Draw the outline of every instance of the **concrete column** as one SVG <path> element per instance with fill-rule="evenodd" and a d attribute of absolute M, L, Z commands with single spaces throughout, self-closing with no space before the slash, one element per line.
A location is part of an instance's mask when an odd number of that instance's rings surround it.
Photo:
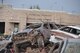
<path fill-rule="evenodd" d="M 19 26 L 19 31 L 23 31 L 21 30 L 25 29 L 26 25 L 26 18 L 21 18 Z"/>
<path fill-rule="evenodd" d="M 5 22 L 5 31 L 4 35 L 9 35 L 10 33 L 10 26 L 9 22 Z"/>

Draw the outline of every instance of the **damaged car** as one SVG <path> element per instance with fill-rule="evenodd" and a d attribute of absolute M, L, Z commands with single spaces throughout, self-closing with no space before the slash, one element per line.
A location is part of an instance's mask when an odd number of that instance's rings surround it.
<path fill-rule="evenodd" d="M 67 26 L 63 27 L 59 29 L 55 30 L 51 30 L 51 33 L 55 36 L 65 38 L 80 38 L 80 26 Z"/>

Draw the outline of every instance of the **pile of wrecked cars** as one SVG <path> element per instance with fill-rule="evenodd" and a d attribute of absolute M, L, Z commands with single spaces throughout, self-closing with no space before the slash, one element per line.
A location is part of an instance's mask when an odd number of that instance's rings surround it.
<path fill-rule="evenodd" d="M 13 45 L 14 53 L 80 53 L 80 39 L 79 38 L 75 38 L 76 37 L 72 36 L 73 38 L 69 37 L 69 35 L 59 36 L 57 36 L 62 34 L 57 33 L 57 30 L 59 30 L 57 26 L 53 23 L 40 23 L 42 24 L 37 24 L 28 26 L 26 29 L 21 32 L 19 32 L 15 34 L 12 35 L 12 39 Z M 78 32 L 80 32 L 79 30 Z"/>

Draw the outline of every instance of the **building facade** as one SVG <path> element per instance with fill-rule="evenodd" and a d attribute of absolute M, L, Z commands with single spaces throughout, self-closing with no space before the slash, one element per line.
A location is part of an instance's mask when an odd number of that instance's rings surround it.
<path fill-rule="evenodd" d="M 24 28 L 25 30 L 25 28 L 27 24 L 36 23 L 40 23 L 44 21 L 53 22 L 58 23 L 56 24 L 69 25 L 76 25 L 80 24 L 80 20 L 79 22 L 80 18 L 80 15 L 75 15 L 65 12 L 59 12 L 55 11 L 53 12 L 48 10 L 47 12 L 47 10 L 43 10 L 31 9 L 27 9 L 13 8 L 11 6 L 5 5 L 1 5 L 0 8 L 0 33 L 3 33 L 7 35 L 12 33 L 14 31 L 22 31 Z"/>

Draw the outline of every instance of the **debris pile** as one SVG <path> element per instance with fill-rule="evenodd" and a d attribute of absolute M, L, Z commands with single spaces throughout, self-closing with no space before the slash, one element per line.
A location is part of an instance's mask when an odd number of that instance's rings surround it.
<path fill-rule="evenodd" d="M 36 30 L 33 30 L 29 33 L 19 33 L 13 36 L 14 45 L 15 51 L 17 53 L 23 52 L 28 53 L 34 53 L 32 52 L 37 53 L 42 53 L 40 52 L 44 53 L 42 52 L 47 53 L 48 53 L 50 49 L 53 45 L 53 43 L 48 40 L 50 39 L 46 38 L 45 37 L 40 31 Z"/>

